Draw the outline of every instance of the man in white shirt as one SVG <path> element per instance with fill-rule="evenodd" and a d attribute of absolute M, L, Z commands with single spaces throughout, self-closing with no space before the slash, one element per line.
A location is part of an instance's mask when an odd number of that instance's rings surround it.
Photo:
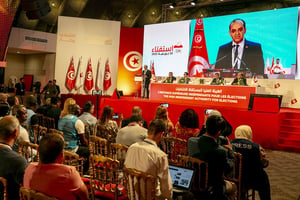
<path fill-rule="evenodd" d="M 136 142 L 139 142 L 144 140 L 147 136 L 147 129 L 141 126 L 143 126 L 143 119 L 141 115 L 134 115 L 136 116 L 131 116 L 131 121 L 127 126 L 120 129 L 117 134 L 116 139 L 116 143 L 129 146 Z"/>
<path fill-rule="evenodd" d="M 156 193 L 157 199 L 172 199 L 172 183 L 168 167 L 168 160 L 167 156 L 157 145 L 161 140 L 166 130 L 166 125 L 162 120 L 156 119 L 150 122 L 148 132 L 148 136 L 144 141 L 135 143 L 130 146 L 127 152 L 124 164 L 126 168 L 131 168 L 148 173 L 156 177 Z"/>

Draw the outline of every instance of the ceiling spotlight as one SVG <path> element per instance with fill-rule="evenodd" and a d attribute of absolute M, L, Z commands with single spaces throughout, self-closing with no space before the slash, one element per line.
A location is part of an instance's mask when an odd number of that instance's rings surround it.
<path fill-rule="evenodd" d="M 192 1 L 189 3 L 193 6 L 197 5 L 196 4 L 196 1 Z"/>
<path fill-rule="evenodd" d="M 172 8 L 176 7 L 176 3 L 175 2 L 171 4 L 170 3 L 169 8 L 174 9 Z"/>

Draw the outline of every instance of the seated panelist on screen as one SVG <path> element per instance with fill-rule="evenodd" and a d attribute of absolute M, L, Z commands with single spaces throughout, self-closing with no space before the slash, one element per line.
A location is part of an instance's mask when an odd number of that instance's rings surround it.
<path fill-rule="evenodd" d="M 243 77 L 245 76 L 241 73 L 238 73 L 236 77 L 231 84 L 232 85 L 248 86 L 247 85 L 246 78 Z"/>
<path fill-rule="evenodd" d="M 264 65 L 263 54 L 261 44 L 247 40 L 245 38 L 246 28 L 246 24 L 244 20 L 237 18 L 232 21 L 229 26 L 229 34 L 232 39 L 232 41 L 221 46 L 220 45 L 215 65 L 215 69 L 244 69 L 248 70 L 253 73 L 260 74 L 264 74 Z"/>
<path fill-rule="evenodd" d="M 192 81 L 191 80 L 188 76 L 188 72 L 184 72 L 184 77 L 180 79 L 179 78 L 179 83 L 184 84 L 188 84 Z"/>
<path fill-rule="evenodd" d="M 169 76 L 162 82 L 165 83 L 174 83 L 172 82 L 176 81 L 176 79 L 173 75 L 173 72 L 169 72 Z"/>
<path fill-rule="evenodd" d="M 214 76 L 214 77 L 211 82 L 210 84 L 213 85 L 224 85 L 225 83 L 224 78 L 219 76 L 221 75 L 219 73 L 215 73 Z"/>

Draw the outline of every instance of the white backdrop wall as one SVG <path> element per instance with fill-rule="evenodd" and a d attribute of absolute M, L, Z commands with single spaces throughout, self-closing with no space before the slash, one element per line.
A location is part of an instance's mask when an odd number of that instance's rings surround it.
<path fill-rule="evenodd" d="M 85 75 L 89 59 L 91 59 L 93 73 L 94 87 L 95 85 L 97 65 L 99 60 L 101 59 L 100 66 L 103 78 L 106 60 L 109 59 L 109 64 L 111 75 L 111 85 L 106 94 L 111 95 L 116 87 L 117 83 L 118 57 L 119 52 L 120 30 L 120 22 L 112 21 L 99 20 L 68 17 L 64 17 L 60 16 L 58 20 L 57 47 L 56 52 L 55 75 L 57 82 L 61 87 L 61 93 L 69 93 L 69 90 L 65 87 L 66 76 L 72 56 L 74 60 L 75 74 L 77 73 L 77 65 L 80 58 L 82 57 L 81 69 L 83 72 L 83 78 Z M 83 89 L 79 89 L 81 94 L 87 94 Z M 79 93 L 74 89 L 70 92 L 77 94 Z M 88 93 L 91 94 L 92 90 Z"/>

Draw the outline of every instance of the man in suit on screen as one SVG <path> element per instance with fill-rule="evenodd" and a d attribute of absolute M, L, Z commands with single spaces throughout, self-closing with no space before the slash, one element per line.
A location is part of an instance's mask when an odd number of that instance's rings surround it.
<path fill-rule="evenodd" d="M 215 65 L 215 69 L 233 69 L 248 70 L 253 73 L 260 74 L 264 74 L 264 63 L 262 50 L 260 45 L 261 44 L 246 40 L 244 36 L 246 32 L 246 25 L 244 20 L 240 19 L 234 19 L 230 24 L 229 29 L 229 33 L 232 39 L 232 42 L 227 43 L 219 47 L 217 58 Z"/>

